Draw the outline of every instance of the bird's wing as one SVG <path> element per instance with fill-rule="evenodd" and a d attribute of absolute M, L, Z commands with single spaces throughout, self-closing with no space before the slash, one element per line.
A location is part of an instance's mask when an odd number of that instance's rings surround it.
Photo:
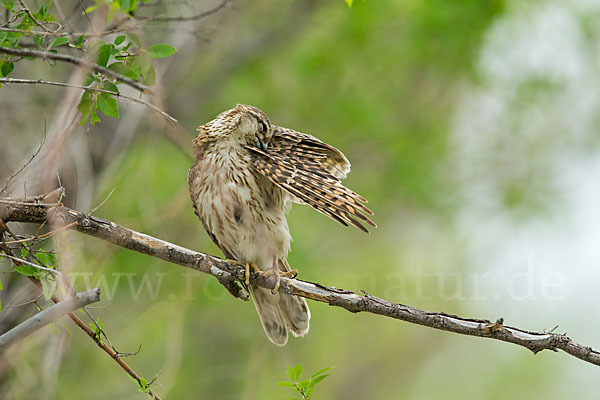
<path fill-rule="evenodd" d="M 266 152 L 257 148 L 248 146 L 254 166 L 258 171 L 272 182 L 296 198 L 344 225 L 352 224 L 363 231 L 369 233 L 362 223 L 376 227 L 375 223 L 367 216 L 374 213 L 365 206 L 366 199 L 341 184 L 340 179 L 346 176 L 350 169 L 350 164 L 346 158 L 340 151 L 312 136 L 284 128 L 274 127 L 274 133 Z"/>

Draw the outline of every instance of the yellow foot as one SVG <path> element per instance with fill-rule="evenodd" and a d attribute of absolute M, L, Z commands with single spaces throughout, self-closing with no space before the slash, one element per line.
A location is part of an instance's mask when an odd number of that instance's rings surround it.
<path fill-rule="evenodd" d="M 272 294 L 277 294 L 280 286 L 281 278 L 282 276 L 288 278 L 292 279 L 296 277 L 299 271 L 295 270 L 294 270 L 283 272 L 278 269 L 274 269 L 272 270 L 268 270 L 264 272 L 264 275 L 275 275 L 276 281 L 274 288 L 271 290 Z"/>
<path fill-rule="evenodd" d="M 254 263 L 242 263 L 236 260 L 227 259 L 226 262 L 230 264 L 243 266 L 245 269 L 245 284 L 247 285 L 249 284 L 250 270 L 255 273 L 260 272 L 260 270 L 256 264 Z"/>

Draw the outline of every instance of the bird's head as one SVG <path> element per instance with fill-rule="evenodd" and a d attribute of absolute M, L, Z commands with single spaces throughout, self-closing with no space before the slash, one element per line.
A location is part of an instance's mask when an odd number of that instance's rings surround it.
<path fill-rule="evenodd" d="M 213 141 L 220 147 L 229 150 L 236 150 L 244 148 L 246 146 L 254 146 L 266 152 L 273 133 L 271 123 L 266 114 L 261 110 L 253 106 L 239 104 L 234 108 L 226 111 L 220 114 L 214 119 L 203 125 L 198 128 L 202 135 L 206 135 L 209 140 Z"/>

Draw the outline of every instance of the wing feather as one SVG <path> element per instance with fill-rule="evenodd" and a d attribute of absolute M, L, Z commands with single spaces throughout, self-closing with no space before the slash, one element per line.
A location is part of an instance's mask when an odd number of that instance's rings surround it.
<path fill-rule="evenodd" d="M 366 199 L 341 184 L 340 178 L 344 178 L 350 169 L 350 164 L 344 155 L 334 147 L 324 143 L 312 136 L 288 129 L 276 127 L 267 151 L 263 151 L 254 147 L 247 147 L 250 152 L 253 163 L 257 171 L 300 201 L 307 204 L 327 216 L 346 226 L 350 224 L 365 232 L 369 233 L 363 223 L 376 227 L 376 225 L 368 216 L 374 213 L 365 205 Z"/>

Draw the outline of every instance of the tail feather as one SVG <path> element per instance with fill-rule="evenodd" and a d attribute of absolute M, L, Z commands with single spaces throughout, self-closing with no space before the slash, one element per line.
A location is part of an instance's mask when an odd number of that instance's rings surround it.
<path fill-rule="evenodd" d="M 306 300 L 301 297 L 286 294 L 282 293 L 272 294 L 270 290 L 250 285 L 249 291 L 254 303 L 264 330 L 271 343 L 281 346 L 286 345 L 288 338 L 287 330 L 297 337 L 305 335 L 309 330 L 310 312 Z M 285 272 L 291 270 L 285 259 L 279 259 L 279 268 Z"/>
<path fill-rule="evenodd" d="M 286 344 L 288 339 L 287 329 L 287 325 L 280 306 L 278 297 L 282 295 L 279 294 L 273 295 L 270 290 L 250 285 L 249 290 L 264 330 L 267 336 L 271 342 L 277 345 L 282 346 Z"/>
<path fill-rule="evenodd" d="M 309 330 L 310 312 L 306 300 L 301 297 L 283 294 L 281 294 L 279 306 L 280 306 L 285 321 L 288 328 L 293 335 L 297 337 L 304 336 Z"/>

